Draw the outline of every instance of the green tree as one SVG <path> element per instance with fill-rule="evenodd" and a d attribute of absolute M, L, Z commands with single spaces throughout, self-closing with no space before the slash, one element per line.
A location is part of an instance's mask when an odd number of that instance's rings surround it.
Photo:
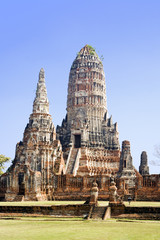
<path fill-rule="evenodd" d="M 3 173 L 4 167 L 5 169 L 4 164 L 10 160 L 10 158 L 3 155 L 0 155 L 0 175 L 4 174 Z"/>

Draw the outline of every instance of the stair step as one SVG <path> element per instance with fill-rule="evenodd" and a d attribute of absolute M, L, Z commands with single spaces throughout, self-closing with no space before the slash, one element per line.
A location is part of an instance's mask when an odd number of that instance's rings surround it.
<path fill-rule="evenodd" d="M 99 218 L 103 219 L 106 209 L 106 207 L 94 207 L 91 215 L 91 218 L 95 219 Z"/>
<path fill-rule="evenodd" d="M 70 157 L 68 166 L 67 171 L 68 174 L 72 174 L 75 162 L 77 154 L 79 149 L 77 147 L 76 149 L 72 149 L 71 156 Z"/>

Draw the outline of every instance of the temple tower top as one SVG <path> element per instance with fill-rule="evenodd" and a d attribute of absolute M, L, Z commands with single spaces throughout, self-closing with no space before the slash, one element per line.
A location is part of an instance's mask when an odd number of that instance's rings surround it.
<path fill-rule="evenodd" d="M 67 106 L 68 124 L 70 125 L 75 118 L 80 115 L 81 121 L 88 122 L 92 121 L 96 124 L 101 122 L 104 118 L 104 116 L 107 110 L 106 103 L 106 92 L 105 77 L 103 69 L 103 65 L 100 59 L 96 53 L 94 48 L 86 44 L 79 52 L 73 63 L 71 67 L 69 78 L 68 91 Z M 92 126 L 90 125 L 91 128 L 94 128 L 93 123 Z M 94 130 L 90 129 L 92 131 Z"/>
<path fill-rule="evenodd" d="M 49 102 L 47 96 L 47 92 L 45 82 L 45 75 L 44 70 L 42 67 L 39 73 L 39 80 L 37 84 L 36 96 L 33 104 L 33 113 L 42 113 L 49 114 Z"/>
<path fill-rule="evenodd" d="M 98 146 L 107 149 L 114 149 L 119 150 L 119 139 L 118 135 L 117 124 L 113 124 L 112 118 L 108 118 L 106 98 L 106 89 L 105 76 L 102 62 L 98 56 L 94 48 L 89 45 L 85 45 L 78 53 L 76 57 L 71 66 L 69 77 L 68 89 L 67 104 L 67 114 L 66 118 L 62 121 L 62 126 L 57 126 L 57 135 L 61 142 L 64 149 L 70 146 L 74 146 L 76 148 L 83 146 L 92 147 L 97 148 Z"/>

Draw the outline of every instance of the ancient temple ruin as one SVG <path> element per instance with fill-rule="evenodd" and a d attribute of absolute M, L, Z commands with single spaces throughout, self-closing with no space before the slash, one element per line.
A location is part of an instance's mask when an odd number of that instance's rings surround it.
<path fill-rule="evenodd" d="M 60 140 L 63 148 L 64 156 L 66 163 L 66 174 L 80 175 L 111 174 L 111 172 L 117 173 L 119 167 L 120 147 L 119 144 L 119 136 L 117 128 L 117 123 L 113 124 L 112 117 L 108 118 L 108 115 L 106 101 L 106 90 L 105 77 L 102 63 L 95 51 L 92 47 L 87 45 L 81 49 L 73 63 L 70 70 L 68 87 L 67 108 L 67 113 L 66 117 L 63 121 L 61 126 L 57 126 L 57 136 Z"/>
<path fill-rule="evenodd" d="M 160 175 L 149 175 L 149 170 L 146 152 L 142 152 L 140 168 L 138 173 L 133 164 L 130 148 L 130 142 L 126 140 L 122 142 L 122 148 L 120 148 L 118 128 L 117 123 L 113 123 L 112 116 L 110 118 L 107 110 L 105 77 L 102 62 L 92 47 L 87 45 L 80 50 L 72 64 L 69 75 L 66 117 L 63 119 L 62 124 L 55 129 L 49 110 L 49 104 L 45 82 L 44 69 L 40 70 L 35 99 L 33 103 L 33 111 L 30 116 L 29 121 L 24 132 L 23 140 L 17 143 L 15 157 L 9 169 L 0 177 L 0 199 L 8 201 L 29 200 L 76 199 L 86 199 L 90 194 L 90 190 L 94 182 L 98 183 L 99 199 L 109 199 L 110 178 L 114 176 L 117 187 L 118 194 L 124 199 L 129 195 L 133 199 L 148 200 L 151 198 L 157 200 L 160 196 Z"/>

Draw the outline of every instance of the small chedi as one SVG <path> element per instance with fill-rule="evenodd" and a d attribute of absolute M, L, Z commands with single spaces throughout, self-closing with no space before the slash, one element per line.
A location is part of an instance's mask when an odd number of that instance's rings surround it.
<path fill-rule="evenodd" d="M 7 172 L 0 177 L 0 199 L 8 201 L 28 200 L 77 199 L 87 199 L 90 195 L 90 190 L 94 181 L 98 186 L 98 198 L 108 200 L 110 195 L 110 177 L 114 176 L 118 195 L 124 199 L 130 196 L 134 199 L 143 200 L 160 200 L 160 176 L 155 174 L 149 176 L 149 170 L 147 156 L 146 152 L 142 152 L 139 172 L 134 168 L 130 148 L 130 142 L 126 140 L 122 142 L 122 148 L 120 148 L 118 128 L 117 123 L 113 123 L 112 118 L 108 115 L 106 99 L 106 91 L 105 76 L 102 63 L 95 51 L 91 46 L 87 45 L 81 49 L 73 63 L 70 70 L 69 77 L 67 103 L 67 113 L 60 126 L 55 129 L 49 110 L 49 104 L 45 82 L 45 76 L 43 68 L 40 70 L 35 99 L 33 103 L 33 111 L 30 116 L 29 121 L 25 129 L 23 139 L 16 146 L 16 153 L 13 161 Z"/>

